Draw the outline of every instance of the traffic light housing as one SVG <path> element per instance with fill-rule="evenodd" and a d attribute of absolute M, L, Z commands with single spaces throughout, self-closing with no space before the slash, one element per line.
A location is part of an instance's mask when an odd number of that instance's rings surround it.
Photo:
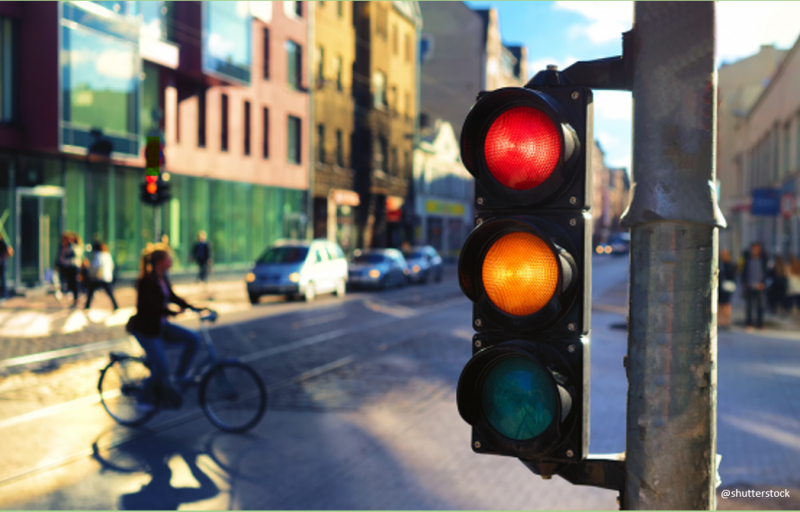
<path fill-rule="evenodd" d="M 145 176 L 146 180 L 141 187 L 141 199 L 143 203 L 157 206 L 171 199 L 170 183 L 162 175 L 160 169 L 164 162 L 163 147 L 160 137 L 148 136 L 145 148 L 146 171 Z"/>
<path fill-rule="evenodd" d="M 472 447 L 475 452 L 518 457 L 544 474 L 554 474 L 567 465 L 584 460 L 588 455 L 589 431 L 589 346 L 591 295 L 591 203 L 592 89 L 534 78 L 526 87 L 505 88 L 481 94 L 466 118 L 461 135 L 462 162 L 475 179 L 476 226 L 467 239 L 460 254 L 458 272 L 461 289 L 473 303 L 473 355 L 460 376 L 457 395 L 459 413 L 472 427 Z"/>

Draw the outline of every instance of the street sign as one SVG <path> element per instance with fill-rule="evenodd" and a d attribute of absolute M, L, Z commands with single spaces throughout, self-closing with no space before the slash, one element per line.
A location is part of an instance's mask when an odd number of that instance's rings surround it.
<path fill-rule="evenodd" d="M 752 191 L 751 213 L 752 215 L 761 216 L 774 216 L 778 215 L 780 207 L 780 192 L 778 189 L 770 188 L 766 188 L 762 189 L 756 189 Z"/>

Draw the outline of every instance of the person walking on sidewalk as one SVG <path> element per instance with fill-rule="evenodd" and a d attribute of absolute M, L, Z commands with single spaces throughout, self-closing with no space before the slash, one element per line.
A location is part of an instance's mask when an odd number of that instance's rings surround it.
<path fill-rule="evenodd" d="M 112 303 L 114 312 L 119 308 L 113 293 L 113 284 L 114 262 L 106 244 L 96 242 L 93 248 L 92 257 L 89 275 L 90 276 L 85 309 L 90 309 L 93 296 L 95 291 L 99 288 L 104 288 Z"/>
<path fill-rule="evenodd" d="M 786 272 L 786 266 L 784 260 L 781 256 L 776 256 L 771 267 L 768 271 L 768 280 L 769 284 L 767 293 L 770 312 L 777 315 L 782 316 L 785 308 L 786 302 L 788 283 Z"/>
<path fill-rule="evenodd" d="M 749 250 L 745 255 L 741 281 L 744 289 L 744 293 L 746 301 L 746 318 L 745 325 L 747 329 L 752 329 L 754 315 L 756 328 L 763 328 L 764 299 L 764 291 L 766 287 L 767 273 L 767 259 L 759 242 L 754 242 Z"/>
<path fill-rule="evenodd" d="M 718 326 L 723 329 L 729 329 L 731 322 L 731 300 L 736 288 L 736 280 L 737 266 L 732 261 L 729 249 L 723 249 L 720 254 L 719 273 L 719 284 L 718 299 L 719 305 Z"/>
<path fill-rule="evenodd" d="M 6 279 L 6 261 L 14 255 L 14 252 L 12 247 L 6 243 L 2 234 L 0 234 L 0 300 L 4 300 L 7 296 Z"/>
<path fill-rule="evenodd" d="M 67 285 L 68 292 L 72 292 L 74 300 L 72 306 L 77 307 L 79 293 L 77 277 L 83 254 L 79 236 L 76 234 L 67 232 L 62 237 L 58 263 L 59 267 L 62 271 Z"/>
<path fill-rule="evenodd" d="M 137 285 L 137 313 L 130 318 L 126 328 L 137 340 L 145 351 L 151 370 L 151 376 L 145 386 L 146 390 L 137 408 L 144 411 L 153 410 L 155 397 L 153 391 L 155 385 L 161 385 L 166 392 L 174 396 L 175 388 L 169 381 L 169 364 L 165 351 L 164 343 L 184 346 L 176 373 L 177 382 L 181 386 L 188 383 L 188 374 L 192 360 L 201 343 L 197 333 L 167 321 L 169 317 L 179 314 L 168 307 L 172 303 L 179 305 L 181 313 L 186 309 L 195 309 L 173 292 L 167 274 L 173 262 L 169 252 L 158 243 L 154 251 L 144 255 L 140 265 L 141 273 Z"/>
<path fill-rule="evenodd" d="M 198 277 L 199 281 L 207 284 L 208 276 L 212 262 L 212 256 L 210 244 L 206 240 L 207 236 L 205 231 L 200 231 L 198 234 L 198 240 L 192 249 L 191 256 L 198 265 L 199 267 L 199 272 Z"/>
<path fill-rule="evenodd" d="M 789 314 L 795 314 L 793 310 L 796 306 L 800 312 L 800 259 L 793 255 L 790 255 L 787 267 L 787 277 L 788 281 L 787 290 L 786 304 L 785 306 Z"/>

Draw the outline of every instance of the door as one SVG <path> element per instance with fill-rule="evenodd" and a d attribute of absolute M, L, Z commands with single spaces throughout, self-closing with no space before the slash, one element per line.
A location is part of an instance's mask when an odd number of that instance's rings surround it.
<path fill-rule="evenodd" d="M 16 236 L 15 245 L 18 250 L 16 259 L 16 287 L 40 287 L 50 281 L 58 251 L 60 234 L 62 230 L 63 210 L 64 204 L 63 189 L 59 187 L 41 186 L 32 188 L 18 188 L 16 196 Z"/>

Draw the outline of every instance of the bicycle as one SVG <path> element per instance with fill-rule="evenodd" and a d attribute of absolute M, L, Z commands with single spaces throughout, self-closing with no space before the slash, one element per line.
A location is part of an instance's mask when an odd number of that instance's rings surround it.
<path fill-rule="evenodd" d="M 219 360 L 208 330 L 208 324 L 215 322 L 218 316 L 215 311 L 208 309 L 192 309 L 199 314 L 203 344 L 208 354 L 203 362 L 194 366 L 189 375 L 191 382 L 195 384 L 199 381 L 199 404 L 204 414 L 213 425 L 225 432 L 242 433 L 251 429 L 259 423 L 265 413 L 267 404 L 267 391 L 261 378 L 251 367 L 234 359 Z M 109 362 L 101 371 L 98 386 L 101 402 L 107 413 L 119 424 L 130 427 L 141 426 L 157 414 L 161 408 L 168 409 L 180 409 L 185 386 L 177 396 L 158 383 L 153 387 L 156 394 L 155 407 L 146 411 L 136 406 L 145 388 L 145 382 L 151 375 L 149 362 L 145 356 L 135 356 L 120 352 L 111 352 Z"/>

